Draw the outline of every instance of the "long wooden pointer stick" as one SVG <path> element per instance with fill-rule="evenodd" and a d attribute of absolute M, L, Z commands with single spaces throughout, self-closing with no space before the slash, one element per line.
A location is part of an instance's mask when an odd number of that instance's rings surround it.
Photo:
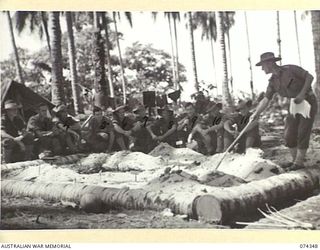
<path fill-rule="evenodd" d="M 233 142 L 226 150 L 223 154 L 220 160 L 214 169 L 217 170 L 219 166 L 220 166 L 226 155 L 234 146 L 238 141 L 242 135 L 246 132 L 247 129 L 251 124 L 254 120 L 249 120 L 248 124 L 245 127 L 240 133 L 238 136 Z"/>

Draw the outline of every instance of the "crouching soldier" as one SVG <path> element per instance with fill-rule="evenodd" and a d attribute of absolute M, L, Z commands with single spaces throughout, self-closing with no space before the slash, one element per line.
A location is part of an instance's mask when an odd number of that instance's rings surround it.
<path fill-rule="evenodd" d="M 198 138 L 199 140 L 198 133 L 197 135 L 198 130 L 194 130 L 199 121 L 199 118 L 197 114 L 196 115 L 195 106 L 191 103 L 190 102 L 185 104 L 185 106 L 186 116 L 181 119 L 178 123 L 177 129 L 179 137 L 183 142 L 183 144 L 189 143 L 190 144 L 192 139 L 194 139 L 199 142 Z M 195 147 L 196 147 L 200 145 L 195 145 Z"/>
<path fill-rule="evenodd" d="M 198 130 L 201 135 L 205 144 L 207 151 L 208 154 L 220 153 L 223 152 L 224 147 L 224 143 L 223 139 L 224 131 L 223 125 L 224 119 L 224 114 L 220 112 L 222 108 L 222 104 L 221 103 L 217 103 L 212 102 L 208 106 L 206 111 L 207 115 L 206 119 L 204 119 L 204 125 Z"/>
<path fill-rule="evenodd" d="M 94 107 L 93 110 L 93 116 L 91 120 L 89 122 L 89 132 L 88 139 L 87 141 L 91 149 L 95 152 L 111 152 L 112 147 L 114 142 L 115 135 L 114 134 L 114 128 L 111 120 L 104 116 L 103 115 L 102 109 L 98 107 Z"/>
<path fill-rule="evenodd" d="M 132 122 L 130 118 L 125 114 L 126 112 L 126 106 L 119 106 L 114 110 L 113 114 L 113 118 L 112 122 L 114 127 L 115 133 L 115 137 L 114 150 L 128 150 L 129 148 L 130 141 L 132 140 L 131 135 Z"/>
<path fill-rule="evenodd" d="M 34 138 L 32 133 L 27 132 L 25 123 L 21 117 L 18 113 L 19 106 L 12 100 L 7 100 L 4 104 L 1 125 L 1 139 L 2 155 L 4 163 L 8 163 L 25 160 L 29 160 L 33 159 L 33 148 Z"/>
<path fill-rule="evenodd" d="M 76 120 L 72 117 L 68 115 L 66 106 L 64 105 L 59 105 L 52 110 L 55 112 L 55 118 L 54 116 L 53 121 L 55 125 L 55 129 L 58 129 L 59 137 L 60 142 L 62 146 L 63 152 L 70 153 L 75 153 L 79 152 L 79 147 L 81 139 L 81 127 L 78 121 Z"/>
<path fill-rule="evenodd" d="M 187 103 L 185 106 L 187 115 L 184 119 L 180 121 L 178 126 L 178 130 L 181 134 L 181 130 L 185 134 L 187 142 L 187 147 L 191 148 L 203 154 L 213 154 L 215 150 L 212 144 L 212 131 L 205 131 L 208 127 L 207 123 L 208 115 L 197 115 L 195 107 L 192 103 Z M 206 108 L 201 112 L 206 114 Z"/>
<path fill-rule="evenodd" d="M 166 106 L 162 109 L 158 109 L 158 114 L 162 117 L 149 126 L 147 128 L 150 133 L 153 140 L 158 143 L 160 142 L 164 142 L 174 147 L 176 147 L 177 136 L 176 135 L 177 127 L 177 123 L 172 110 L 171 110 Z"/>
<path fill-rule="evenodd" d="M 58 155 L 62 153 L 62 149 L 59 138 L 59 132 L 55 127 L 51 117 L 48 116 L 48 109 L 47 104 L 41 103 L 38 108 L 38 114 L 30 117 L 28 122 L 27 129 L 28 131 L 32 132 L 37 140 L 36 147 L 37 155 L 45 152 L 49 155 Z"/>
<path fill-rule="evenodd" d="M 249 123 L 251 115 L 250 109 L 252 105 L 252 101 L 250 100 L 248 101 L 240 101 L 236 109 L 239 113 L 232 114 L 228 117 L 224 123 L 225 134 L 225 138 L 224 142 L 225 150 L 229 147 L 239 134 L 246 126 Z M 259 124 L 257 120 L 254 120 L 249 126 L 241 137 L 238 144 L 239 145 L 237 151 L 239 153 L 245 153 L 246 148 L 257 147 L 261 147 L 261 138 L 259 134 Z"/>
<path fill-rule="evenodd" d="M 153 141 L 153 140 L 150 133 L 148 129 L 154 121 L 152 118 L 147 116 L 145 107 L 141 105 L 140 105 L 133 109 L 133 113 L 135 114 L 135 122 L 133 127 L 131 130 L 131 135 L 133 138 L 133 146 L 131 150 L 145 153 L 149 153 L 156 145 L 155 141 Z"/>

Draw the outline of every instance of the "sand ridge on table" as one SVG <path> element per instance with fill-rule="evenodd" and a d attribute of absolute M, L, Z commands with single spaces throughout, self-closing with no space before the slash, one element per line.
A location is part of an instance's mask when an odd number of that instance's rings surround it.
<path fill-rule="evenodd" d="M 271 162 L 262 158 L 262 151 L 257 149 L 249 149 L 246 154 L 228 154 L 219 169 L 219 172 L 214 171 L 214 167 L 221 154 L 217 154 L 209 157 L 205 156 L 190 149 L 182 148 L 175 149 L 167 144 L 161 144 L 149 154 L 138 152 L 121 151 L 113 154 L 102 153 L 98 154 L 92 154 L 81 159 L 78 163 L 62 165 L 58 165 L 45 163 L 39 165 L 17 170 L 7 173 L 4 177 L 8 179 L 27 180 L 53 182 L 70 182 L 111 187 L 118 187 L 127 186 L 131 188 L 140 188 L 148 184 L 150 181 L 159 179 L 168 167 L 173 174 L 176 171 L 183 171 L 187 175 L 196 176 L 198 185 L 217 186 L 223 187 L 242 184 L 249 181 L 262 179 L 281 173 L 281 169 Z M 87 168 L 97 170 L 87 175 L 85 171 L 79 173 L 79 169 L 84 170 Z M 200 162 L 194 162 L 195 156 Z M 164 157 L 156 155 L 164 153 Z M 183 179 L 182 183 L 187 181 Z"/>

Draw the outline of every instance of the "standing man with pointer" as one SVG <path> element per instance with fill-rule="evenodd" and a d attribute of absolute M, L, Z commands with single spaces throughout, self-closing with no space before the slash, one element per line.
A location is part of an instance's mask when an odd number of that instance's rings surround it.
<path fill-rule="evenodd" d="M 267 74 L 272 74 L 268 85 L 265 97 L 260 102 L 254 114 L 251 116 L 251 120 L 257 119 L 258 117 L 267 107 L 274 94 L 278 93 L 280 96 L 290 98 L 290 110 L 285 122 L 285 129 L 284 134 L 285 144 L 289 149 L 293 160 L 290 169 L 292 170 L 296 170 L 304 167 L 303 164 L 308 147 L 312 128 L 317 110 L 317 104 L 316 97 L 312 90 L 311 85 L 313 77 L 309 72 L 298 66 L 294 65 L 288 65 L 280 66 L 275 63 L 282 59 L 279 57 L 275 57 L 272 52 L 267 52 L 261 55 L 260 61 L 255 66 L 261 66 L 263 71 Z"/>

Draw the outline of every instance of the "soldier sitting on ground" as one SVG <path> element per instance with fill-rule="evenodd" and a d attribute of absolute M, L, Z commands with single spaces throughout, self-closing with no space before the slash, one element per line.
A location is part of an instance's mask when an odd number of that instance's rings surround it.
<path fill-rule="evenodd" d="M 153 142 L 151 135 L 148 130 L 148 127 L 155 121 L 152 118 L 147 116 L 145 107 L 141 105 L 139 105 L 133 109 L 133 113 L 135 114 L 135 121 L 134 126 L 131 130 L 132 132 L 131 134 L 133 138 L 133 147 L 130 149 L 133 151 L 137 151 L 145 153 L 149 153 L 156 145 L 154 140 Z"/>
<path fill-rule="evenodd" d="M 29 160 L 33 159 L 33 148 L 34 138 L 32 133 L 26 131 L 26 125 L 23 119 L 19 114 L 18 110 L 20 107 L 17 103 L 12 100 L 7 100 L 4 104 L 3 111 L 1 119 L 1 137 L 2 157 L 4 162 L 7 163 L 15 162 L 25 160 Z"/>
<path fill-rule="evenodd" d="M 68 115 L 66 106 L 64 105 L 59 105 L 53 109 L 55 116 L 53 119 L 53 121 L 59 133 L 59 138 L 62 148 L 63 152 L 68 153 L 75 153 L 79 152 L 80 148 L 79 147 L 81 140 L 81 127 L 79 122 L 72 117 Z"/>
<path fill-rule="evenodd" d="M 89 132 L 87 141 L 91 150 L 92 148 L 94 152 L 111 152 L 113 145 L 115 137 L 114 132 L 114 128 L 111 120 L 105 116 L 104 117 L 103 112 L 101 108 L 95 106 L 93 109 L 93 116 L 89 122 Z"/>
<path fill-rule="evenodd" d="M 153 140 L 158 143 L 160 142 L 164 142 L 174 147 L 176 147 L 177 136 L 176 135 L 177 128 L 177 124 L 176 120 L 174 116 L 174 112 L 167 106 L 163 107 L 165 108 L 159 109 L 158 108 L 158 113 L 161 117 L 161 118 L 157 120 L 149 126 L 147 128 L 150 133 Z"/>
<path fill-rule="evenodd" d="M 115 132 L 115 145 L 114 150 L 128 150 L 129 148 L 130 141 L 132 140 L 131 135 L 132 122 L 129 118 L 129 117 L 125 115 L 126 110 L 126 106 L 120 106 L 114 110 L 113 115 L 113 120 L 112 120 Z"/>
<path fill-rule="evenodd" d="M 222 108 L 222 104 L 220 103 L 211 102 L 208 106 L 206 110 L 207 115 L 204 117 L 203 121 L 198 124 L 200 125 L 195 126 L 191 134 L 199 133 L 201 137 L 201 141 L 204 145 L 206 149 L 206 154 L 210 154 L 210 155 L 223 152 L 223 132 L 224 134 L 223 123 L 224 115 L 220 111 Z"/>
<path fill-rule="evenodd" d="M 178 123 L 177 131 L 178 131 L 179 136 L 182 140 L 184 145 L 188 142 L 188 137 L 197 123 L 198 123 L 198 118 L 199 118 L 195 110 L 195 106 L 190 102 L 189 102 L 184 105 L 185 110 L 185 115 Z"/>
<path fill-rule="evenodd" d="M 48 106 L 42 102 L 38 107 L 38 114 L 35 115 L 29 118 L 28 124 L 27 126 L 27 130 L 33 133 L 36 138 L 39 140 L 35 143 L 36 149 L 37 154 L 58 155 L 62 153 L 62 148 L 60 144 L 59 133 L 58 129 L 55 127 L 51 117 L 48 116 Z"/>
<path fill-rule="evenodd" d="M 252 114 L 249 109 L 252 107 L 252 100 L 247 101 L 240 101 L 236 109 L 240 113 L 233 114 L 229 116 L 224 123 L 224 127 L 225 131 L 224 135 L 225 137 L 224 144 L 225 142 L 225 151 L 229 147 L 243 129 L 245 128 L 249 121 Z M 244 153 L 247 148 L 256 147 L 260 147 L 261 143 L 261 139 L 259 133 L 259 123 L 255 119 L 249 126 L 244 134 L 243 134 L 238 143 L 238 147 L 237 152 L 240 153 Z M 232 128 L 235 127 L 235 129 Z"/>

